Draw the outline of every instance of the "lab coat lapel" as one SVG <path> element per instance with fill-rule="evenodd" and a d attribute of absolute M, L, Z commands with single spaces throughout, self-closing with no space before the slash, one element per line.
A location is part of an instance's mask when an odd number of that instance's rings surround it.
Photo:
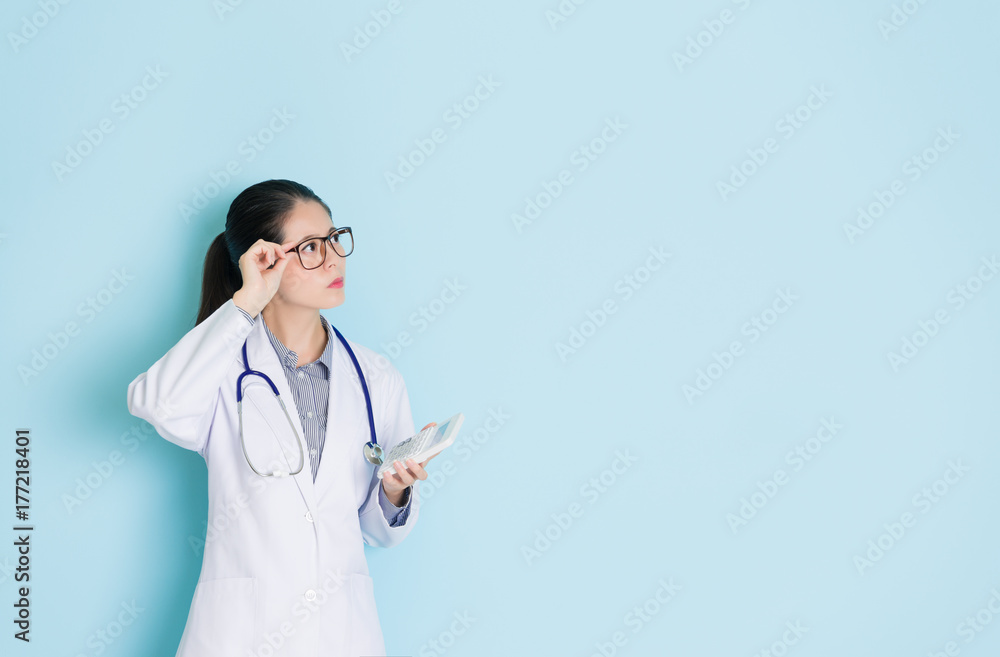
<path fill-rule="evenodd" d="M 315 484 L 317 499 L 321 500 L 338 477 L 350 476 L 355 464 L 351 459 L 363 459 L 363 444 L 368 441 L 367 414 L 363 392 L 355 368 L 343 345 L 331 329 L 329 336 L 334 342 L 327 414 L 326 438 Z M 350 490 L 355 490 L 354 479 L 346 482 Z M 366 437 L 362 440 L 358 438 L 363 430 Z"/>
<path fill-rule="evenodd" d="M 260 315 L 259 314 L 248 338 L 247 349 L 250 368 L 265 373 L 276 386 L 293 422 L 296 423 L 296 433 L 300 442 L 305 461 L 300 472 L 293 477 L 310 512 L 316 512 L 316 495 L 308 455 L 308 450 L 302 430 L 300 413 L 276 352 L 267 335 Z M 242 349 L 237 356 L 242 371 Z"/>

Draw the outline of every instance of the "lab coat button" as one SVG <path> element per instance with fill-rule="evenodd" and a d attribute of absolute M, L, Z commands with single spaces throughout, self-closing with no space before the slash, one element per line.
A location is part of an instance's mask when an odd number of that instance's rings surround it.
<path fill-rule="evenodd" d="M 307 511 L 305 515 L 305 519 L 309 522 L 314 522 L 313 517 L 311 513 Z"/>
<path fill-rule="evenodd" d="M 305 596 L 306 600 L 311 601 L 315 600 L 317 596 L 316 590 L 310 589 L 305 592 Z"/>

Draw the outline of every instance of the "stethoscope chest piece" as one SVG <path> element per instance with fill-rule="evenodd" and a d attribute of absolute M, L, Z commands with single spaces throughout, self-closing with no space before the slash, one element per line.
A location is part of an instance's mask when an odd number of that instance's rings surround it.
<path fill-rule="evenodd" d="M 371 463 L 377 465 L 381 465 L 383 462 L 383 451 L 380 446 L 369 441 L 365 444 L 363 449 L 365 458 Z"/>

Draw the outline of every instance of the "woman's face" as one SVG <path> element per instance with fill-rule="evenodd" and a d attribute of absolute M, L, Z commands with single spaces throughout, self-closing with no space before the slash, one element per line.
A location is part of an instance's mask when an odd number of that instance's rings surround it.
<path fill-rule="evenodd" d="M 341 305 L 345 300 L 344 284 L 346 258 L 338 254 L 327 241 L 325 248 L 327 257 L 322 265 L 314 269 L 304 269 L 297 254 L 293 252 L 286 255 L 291 259 L 285 268 L 275 297 L 285 304 L 321 309 L 328 309 Z M 285 221 L 283 250 L 287 251 L 308 238 L 327 236 L 334 227 L 331 219 L 322 205 L 314 201 L 299 201 Z M 330 287 L 335 280 L 338 287 Z"/>

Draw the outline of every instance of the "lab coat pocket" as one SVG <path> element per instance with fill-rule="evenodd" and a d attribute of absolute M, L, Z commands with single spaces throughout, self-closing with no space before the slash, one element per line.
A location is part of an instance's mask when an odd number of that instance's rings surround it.
<path fill-rule="evenodd" d="M 244 657 L 252 651 L 257 605 L 257 578 L 229 578 L 201 581 L 197 584 L 187 623 L 177 657 Z"/>
<path fill-rule="evenodd" d="M 373 581 L 370 576 L 358 573 L 352 573 L 350 577 L 351 589 L 350 657 L 385 655 L 384 639 L 381 631 L 376 608 L 373 587 Z"/>

